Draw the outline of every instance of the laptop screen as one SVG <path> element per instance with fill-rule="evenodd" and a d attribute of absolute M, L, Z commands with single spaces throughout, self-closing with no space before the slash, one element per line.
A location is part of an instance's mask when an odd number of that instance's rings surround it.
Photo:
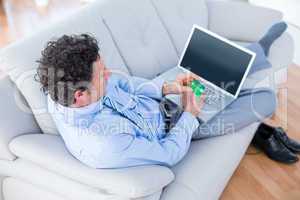
<path fill-rule="evenodd" d="M 206 80 L 225 90 L 229 93 L 235 96 L 236 92 L 237 92 L 242 81 L 244 75 L 253 56 L 250 54 L 240 49 L 205 32 L 197 28 L 195 28 L 185 52 L 181 61 L 180 66 L 185 68 L 201 77 Z"/>

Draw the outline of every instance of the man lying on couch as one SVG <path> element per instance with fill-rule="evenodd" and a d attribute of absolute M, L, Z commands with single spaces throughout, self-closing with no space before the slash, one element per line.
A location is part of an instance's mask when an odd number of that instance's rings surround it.
<path fill-rule="evenodd" d="M 276 106 L 276 98 L 273 92 L 267 89 L 244 90 L 236 101 L 225 109 L 225 111 L 206 124 L 199 124 L 197 117 L 201 111 L 201 103 L 197 102 L 192 90 L 187 85 L 196 77 L 192 76 L 181 75 L 172 83 L 156 82 L 136 77 L 127 77 L 119 73 L 113 73 L 107 69 L 99 52 L 97 41 L 91 36 L 84 34 L 69 36 L 65 35 L 55 41 L 50 41 L 42 52 L 42 57 L 39 61 L 39 67 L 37 72 L 38 80 L 42 85 L 42 89 L 48 96 L 48 102 L 49 110 L 70 153 L 83 163 L 94 168 L 116 168 L 155 164 L 167 166 L 172 166 L 179 162 L 186 154 L 190 146 L 191 140 L 220 135 L 228 133 L 225 129 L 211 131 L 210 128 L 213 124 L 221 119 L 224 124 L 233 124 L 236 131 L 256 121 L 260 121 L 272 115 Z M 174 127 L 167 131 L 165 127 L 165 122 L 159 107 L 161 98 L 169 94 L 177 94 L 182 96 L 183 112 Z M 266 56 L 273 41 L 279 37 L 286 29 L 286 23 L 281 23 L 273 26 L 265 36 L 257 43 L 248 47 L 257 53 L 257 60 L 266 62 Z M 260 69 L 259 62 L 255 62 L 253 69 Z"/>

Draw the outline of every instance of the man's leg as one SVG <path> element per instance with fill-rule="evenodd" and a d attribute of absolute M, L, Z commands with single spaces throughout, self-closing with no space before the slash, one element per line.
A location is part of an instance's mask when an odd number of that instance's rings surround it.
<path fill-rule="evenodd" d="M 266 56 L 268 56 L 271 47 L 274 42 L 275 41 L 285 32 L 287 28 L 287 24 L 284 22 L 281 22 L 274 24 L 259 41 L 248 46 L 247 48 L 255 52 L 256 54 L 256 58 L 251 69 L 249 73 L 249 75 L 260 70 L 271 67 L 271 65 L 267 59 Z"/>
<path fill-rule="evenodd" d="M 271 68 L 272 66 L 270 62 L 268 61 L 266 56 L 262 47 L 259 43 L 253 43 L 246 47 L 246 48 L 256 53 L 256 56 L 251 68 L 249 72 L 248 76 L 256 72 L 264 69 Z"/>
<path fill-rule="evenodd" d="M 266 118 L 271 116 L 275 112 L 276 106 L 276 95 L 272 90 L 268 89 L 261 88 L 259 89 L 247 90 L 241 91 L 239 98 L 209 121 L 206 123 L 201 125 L 193 135 L 193 139 L 200 139 L 234 133 L 239 130 L 255 122 L 263 121 Z"/>

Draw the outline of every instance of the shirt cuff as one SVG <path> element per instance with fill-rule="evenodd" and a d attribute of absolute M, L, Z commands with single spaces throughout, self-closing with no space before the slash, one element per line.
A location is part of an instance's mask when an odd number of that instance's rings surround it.
<path fill-rule="evenodd" d="M 194 133 L 199 126 L 200 124 L 197 118 L 198 117 L 196 117 L 189 112 L 184 111 L 181 116 L 179 120 L 181 122 L 179 123 L 184 123 L 183 126 L 187 128 L 188 128 L 192 135 Z"/>
<path fill-rule="evenodd" d="M 157 89 L 157 93 L 156 91 L 157 98 L 161 99 L 164 95 L 163 92 L 163 86 L 165 82 L 165 81 L 164 79 L 157 78 L 155 79 L 152 80 L 153 85 L 154 83 Z"/>

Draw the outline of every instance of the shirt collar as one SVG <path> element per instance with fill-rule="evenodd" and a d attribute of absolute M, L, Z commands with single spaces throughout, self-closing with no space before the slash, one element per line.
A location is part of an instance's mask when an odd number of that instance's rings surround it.
<path fill-rule="evenodd" d="M 95 114 L 99 112 L 103 109 L 103 97 L 98 100 L 98 101 L 91 104 L 90 105 L 78 108 L 67 107 L 53 101 L 51 97 L 49 95 L 47 96 L 48 100 L 48 111 L 52 114 L 61 114 L 65 116 L 70 116 L 68 117 L 69 119 L 74 118 L 79 118 L 82 116 L 91 115 Z"/>

